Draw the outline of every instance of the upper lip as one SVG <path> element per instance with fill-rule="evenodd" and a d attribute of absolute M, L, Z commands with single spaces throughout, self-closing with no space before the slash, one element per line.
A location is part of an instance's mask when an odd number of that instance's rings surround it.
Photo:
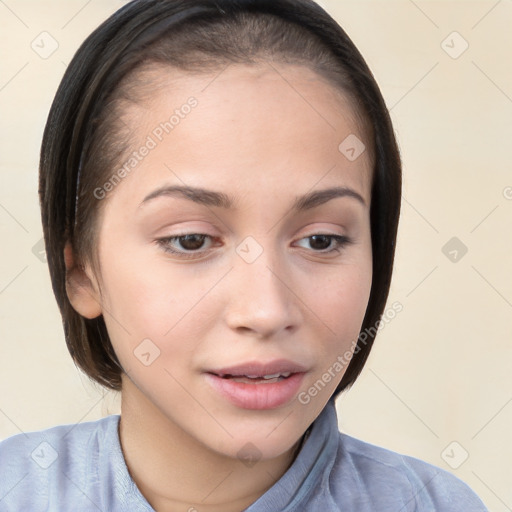
<path fill-rule="evenodd" d="M 263 363 L 259 361 L 251 361 L 223 368 L 208 370 L 207 373 L 212 373 L 221 376 L 227 375 L 238 376 L 253 376 L 262 377 L 268 375 L 291 373 L 301 373 L 308 370 L 302 365 L 292 361 L 283 359 L 279 359 Z"/>

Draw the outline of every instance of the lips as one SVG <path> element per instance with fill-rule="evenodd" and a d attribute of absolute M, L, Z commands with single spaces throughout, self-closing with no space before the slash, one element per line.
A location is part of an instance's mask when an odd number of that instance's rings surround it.
<path fill-rule="evenodd" d="M 251 362 L 229 367 L 210 370 L 204 374 L 206 381 L 217 394 L 230 402 L 237 407 L 245 409 L 257 410 L 272 409 L 283 406 L 293 400 L 305 378 L 307 370 L 304 366 L 291 361 L 281 359 L 272 361 L 267 363 Z"/>
<path fill-rule="evenodd" d="M 290 360 L 283 359 L 279 359 L 264 363 L 257 361 L 253 361 L 223 368 L 208 370 L 207 372 L 223 378 L 242 378 L 251 379 L 270 380 L 282 378 L 288 378 L 291 374 L 300 373 L 307 371 L 306 367 Z"/>
<path fill-rule="evenodd" d="M 305 378 L 308 368 L 291 360 L 277 359 L 264 363 L 257 361 L 252 361 L 227 367 L 212 369 L 204 372 L 205 379 L 216 393 L 239 408 L 256 410 L 273 409 L 287 404 L 294 398 Z"/>

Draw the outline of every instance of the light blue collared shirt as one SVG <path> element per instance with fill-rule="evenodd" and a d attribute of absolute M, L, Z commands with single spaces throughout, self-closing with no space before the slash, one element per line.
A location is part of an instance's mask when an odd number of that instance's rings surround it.
<path fill-rule="evenodd" d="M 339 432 L 335 403 L 331 399 L 312 426 L 311 430 L 294 462 L 274 485 L 243 512 L 342 512 L 488 512 L 481 500 L 464 482 L 448 472 L 418 459 L 376 446 Z M 119 415 L 111 415 L 99 420 L 72 425 L 62 425 L 39 431 L 14 435 L 0 442 L 0 512 L 154 512 L 130 476 L 121 449 L 118 432 Z M 196 506 L 197 512 L 201 512 L 200 506 Z"/>

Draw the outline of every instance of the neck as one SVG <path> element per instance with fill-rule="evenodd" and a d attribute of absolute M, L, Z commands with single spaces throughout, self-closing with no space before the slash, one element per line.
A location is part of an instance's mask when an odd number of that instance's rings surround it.
<path fill-rule="evenodd" d="M 161 413 L 129 379 L 123 379 L 123 386 L 119 434 L 122 450 L 130 475 L 145 498 L 157 512 L 187 511 L 196 512 L 196 506 L 203 512 L 241 512 L 267 491 L 286 471 L 292 463 L 302 444 L 302 438 L 289 450 L 274 459 L 262 460 L 252 466 L 245 465 L 238 459 L 226 456 L 211 449 L 190 435 Z"/>

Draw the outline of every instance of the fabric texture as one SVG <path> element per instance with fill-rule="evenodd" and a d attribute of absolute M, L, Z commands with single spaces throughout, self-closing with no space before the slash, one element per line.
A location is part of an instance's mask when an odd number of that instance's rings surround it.
<path fill-rule="evenodd" d="M 335 404 L 331 399 L 314 423 L 293 464 L 269 490 L 242 512 L 297 512 L 301 511 L 342 512 L 488 512 L 481 500 L 464 482 L 450 473 L 426 462 L 373 445 L 339 432 Z M 119 415 L 111 415 L 99 420 L 75 424 L 57 426 L 35 432 L 17 434 L 0 442 L 0 512 L 68 512 L 147 512 L 154 511 L 130 477 L 121 448 L 118 431 Z"/>

